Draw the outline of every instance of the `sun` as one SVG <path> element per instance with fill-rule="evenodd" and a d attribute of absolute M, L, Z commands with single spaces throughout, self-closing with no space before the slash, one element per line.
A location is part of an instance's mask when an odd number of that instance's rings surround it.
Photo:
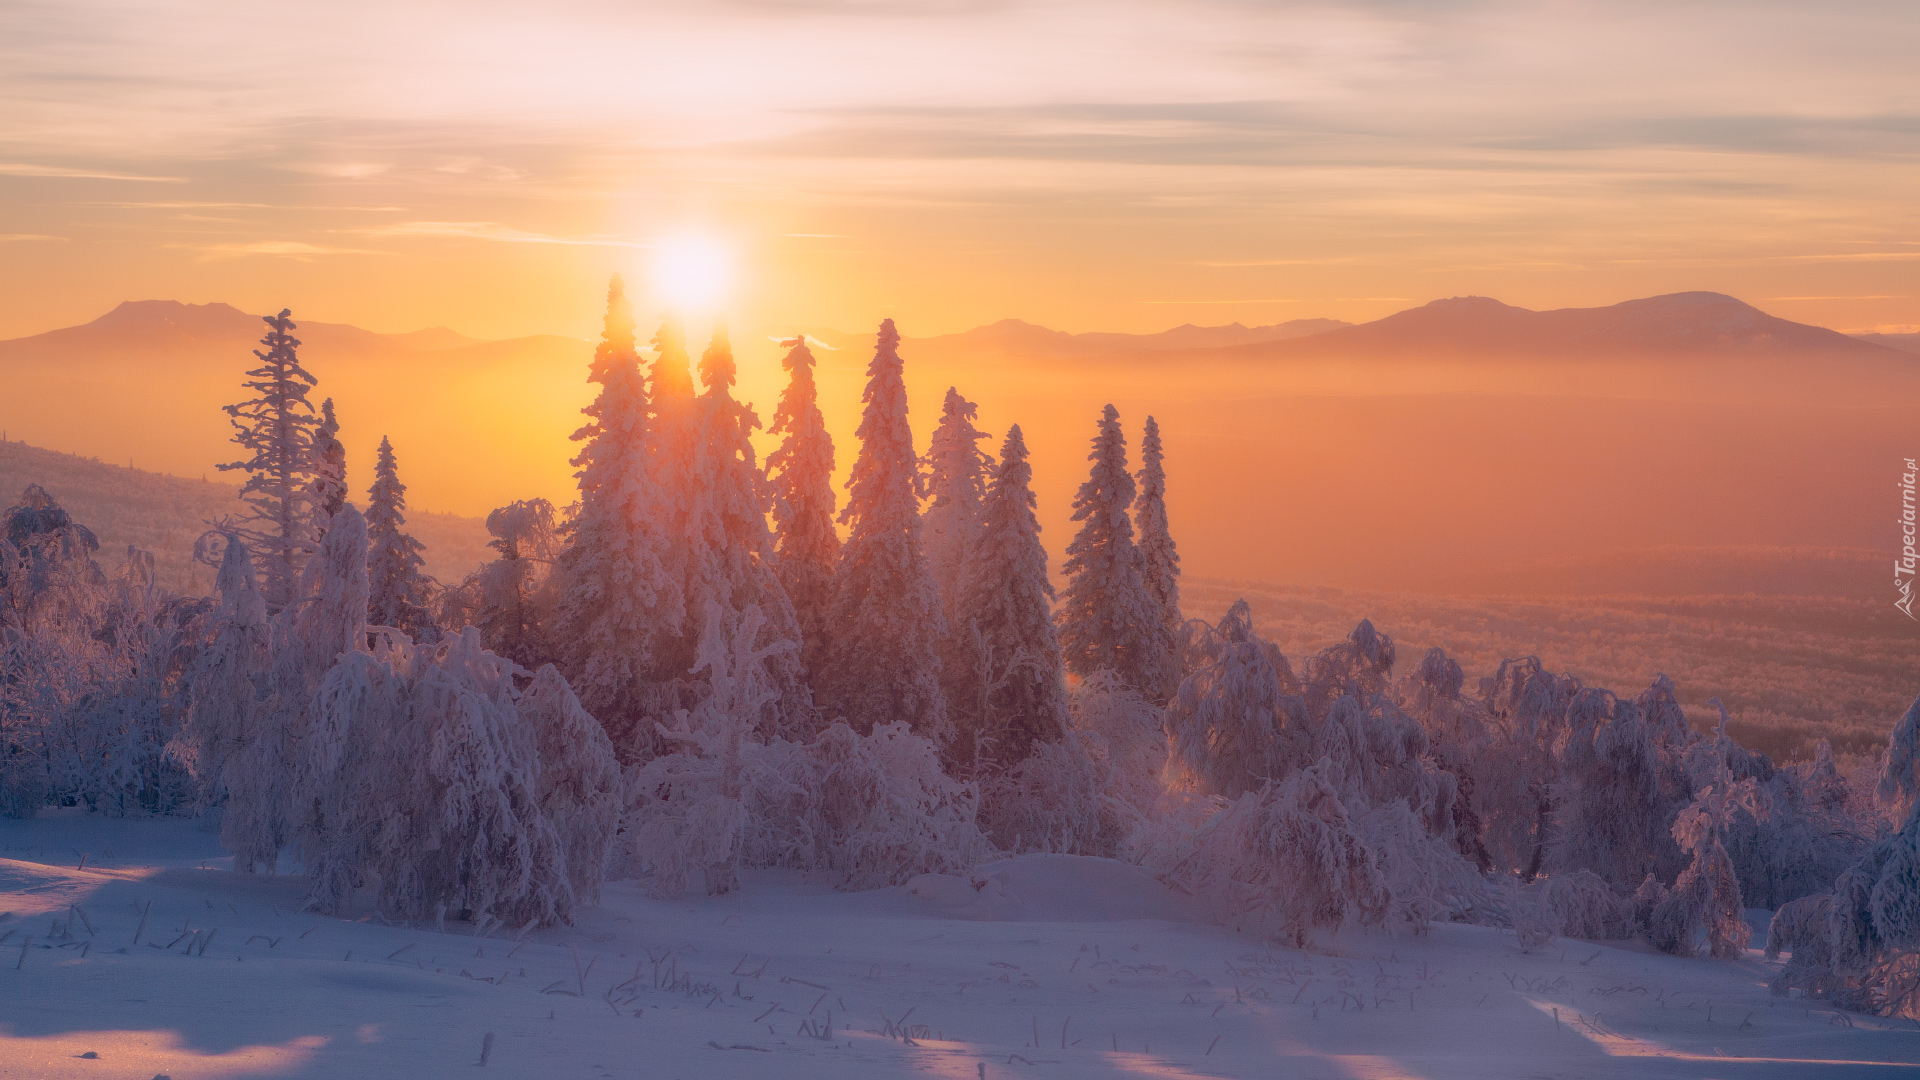
<path fill-rule="evenodd" d="M 655 294 L 675 308 L 700 310 L 717 307 L 727 287 L 731 274 L 731 258 L 726 248 L 710 237 L 687 234 L 662 239 L 654 245 L 651 266 Z"/>

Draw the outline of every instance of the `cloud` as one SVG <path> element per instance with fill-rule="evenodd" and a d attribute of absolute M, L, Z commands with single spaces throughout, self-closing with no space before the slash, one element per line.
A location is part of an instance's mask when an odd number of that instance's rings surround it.
<path fill-rule="evenodd" d="M 69 238 L 60 236 L 40 234 L 12 233 L 0 233 L 0 242 L 58 241 L 65 241 Z"/>
<path fill-rule="evenodd" d="M 254 241 L 206 245 L 201 247 L 202 258 L 217 259 L 253 256 L 273 256 L 306 259 L 323 256 L 384 254 L 373 250 L 327 246 L 295 241 Z"/>
<path fill-rule="evenodd" d="M 118 181 L 168 183 L 186 183 L 185 177 L 141 175 L 93 169 L 18 163 L 0 163 L 0 176 L 67 179 L 96 179 Z"/>
<path fill-rule="evenodd" d="M 365 230 L 381 235 L 456 238 L 508 243 L 568 245 L 598 247 L 651 248 L 649 243 L 616 236 L 565 237 L 517 229 L 491 222 L 481 221 L 459 222 L 416 221 Z"/>

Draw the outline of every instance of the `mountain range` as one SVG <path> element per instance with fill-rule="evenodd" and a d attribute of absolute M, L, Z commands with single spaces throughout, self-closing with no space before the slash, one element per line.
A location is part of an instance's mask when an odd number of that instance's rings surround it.
<path fill-rule="evenodd" d="M 1140 420 L 1154 414 L 1166 435 L 1172 509 L 1189 573 L 1384 588 L 1535 587 L 1558 571 L 1516 573 L 1519 566 L 1559 566 L 1576 575 L 1619 552 L 1758 545 L 1876 550 L 1888 540 L 1887 464 L 1911 453 L 1912 404 L 1920 399 L 1920 360 L 1896 334 L 1869 339 L 1782 320 L 1719 293 L 1681 293 L 1598 308 L 1531 311 L 1477 296 L 1440 300 L 1362 325 L 1306 319 L 1268 326 L 1184 326 L 1156 334 L 1064 333 L 1016 320 L 902 342 L 915 434 L 924 443 L 949 385 L 976 401 L 989 451 L 1014 421 L 1026 432 L 1048 547 L 1058 555 L 1076 527 L 1068 515 L 1099 408 L 1115 403 L 1136 446 Z M 380 438 L 391 435 L 412 506 L 476 518 L 511 500 L 543 495 L 561 505 L 573 499 L 572 435 L 593 389 L 585 380 L 590 342 L 552 335 L 479 342 L 444 328 L 385 335 L 346 325 L 300 321 L 301 357 L 340 413 L 357 495 Z M 138 469 L 194 479 L 235 455 L 222 405 L 235 401 L 262 327 L 257 316 L 223 305 L 139 300 L 86 324 L 0 343 L 0 434 Z M 872 335 L 817 329 L 820 399 L 843 471 L 851 465 Z M 741 396 L 767 418 L 784 383 L 775 335 L 736 334 Z M 472 528 L 445 548 L 478 552 Z"/>

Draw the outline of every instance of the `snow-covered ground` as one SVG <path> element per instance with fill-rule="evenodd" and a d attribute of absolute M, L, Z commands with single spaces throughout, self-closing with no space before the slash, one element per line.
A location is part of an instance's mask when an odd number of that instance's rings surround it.
<path fill-rule="evenodd" d="M 1197 1077 L 1322 1078 L 1641 1077 L 1807 1078 L 1920 1076 L 1920 1024 L 1866 1019 L 1767 995 L 1770 967 L 1756 952 L 1740 963 L 1683 959 L 1570 940 L 1527 955 L 1502 931 L 1449 924 L 1422 936 L 1346 930 L 1329 947 L 1293 952 L 1196 921 L 1187 901 L 1129 865 L 1090 858 L 1031 856 L 981 867 L 979 879 L 925 878 L 906 888 L 840 895 L 784 875 L 753 875 L 742 893 L 697 901 L 657 902 L 620 883 L 574 927 L 516 935 L 299 914 L 300 879 L 233 875 L 215 837 L 192 822 L 114 820 L 59 810 L 35 821 L 0 823 L 0 1078 L 399 1077 L 869 1077 Z"/>

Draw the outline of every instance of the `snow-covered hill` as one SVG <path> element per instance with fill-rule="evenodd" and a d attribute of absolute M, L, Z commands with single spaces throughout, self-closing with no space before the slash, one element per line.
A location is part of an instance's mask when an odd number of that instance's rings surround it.
<path fill-rule="evenodd" d="M 662 903 L 621 884 L 569 929 L 495 933 L 298 913 L 301 879 L 233 875 L 211 834 L 186 821 L 108 820 L 66 810 L 32 822 L 0 822 L 0 1079 L 279 1077 L 623 1077 L 691 1080 L 708 1077 L 1246 1077 L 1250 1078 L 1737 1077 L 1755 1080 L 1911 1076 L 1920 1066 L 1920 1033 L 1910 1023 L 1875 1020 L 1766 994 L 1771 966 L 1753 951 L 1742 961 L 1689 960 L 1566 939 L 1526 954 L 1506 931 L 1443 924 L 1420 936 L 1351 930 L 1302 952 L 1194 921 L 1183 898 L 1131 866 L 1097 859 L 1034 855 L 979 867 L 972 879 L 925 877 L 906 887 L 839 895 L 784 875 L 756 876 L 732 896 Z"/>

